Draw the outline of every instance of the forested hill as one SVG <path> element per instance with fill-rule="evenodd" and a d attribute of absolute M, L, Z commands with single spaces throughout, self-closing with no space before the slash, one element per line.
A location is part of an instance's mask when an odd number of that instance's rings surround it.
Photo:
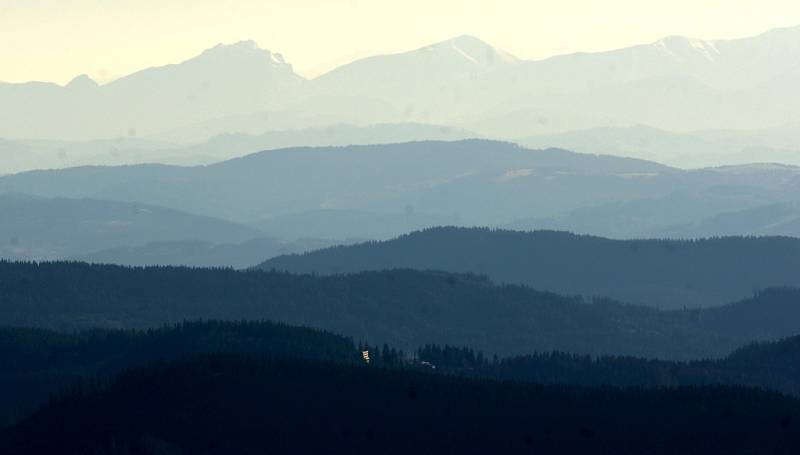
<path fill-rule="evenodd" d="M 652 387 L 674 387 L 692 385 L 743 385 L 765 389 L 770 389 L 800 397 L 800 365 L 797 361 L 800 356 L 800 335 L 773 342 L 757 343 L 745 346 L 723 359 L 682 362 L 663 361 L 623 356 L 582 356 L 558 352 L 542 353 L 504 358 L 490 358 L 469 348 L 463 347 L 428 345 L 418 350 L 415 357 L 436 372 L 466 376 L 547 384 L 565 384 L 585 386 Z"/>
<path fill-rule="evenodd" d="M 609 297 L 620 301 L 671 309 L 716 306 L 744 298 L 759 289 L 777 286 L 800 286 L 800 239 L 731 237 L 689 241 L 681 240 L 615 240 L 550 231 L 522 232 L 476 228 L 444 227 L 415 232 L 393 240 L 330 248 L 301 255 L 283 256 L 266 261 L 259 267 L 301 273 L 333 274 L 402 268 L 483 274 L 497 282 L 524 284 L 534 288 L 558 293 Z"/>
<path fill-rule="evenodd" d="M 723 356 L 747 342 L 763 339 L 775 339 L 800 333 L 800 290 L 774 288 L 738 304 L 716 309 L 684 311 L 664 311 L 603 300 L 587 301 L 579 297 L 565 297 L 520 286 L 496 285 L 478 276 L 402 270 L 324 277 L 273 272 L 165 267 L 133 268 L 75 263 L 44 263 L 40 264 L 0 262 L 0 320 L 4 326 L 30 326 L 72 330 L 83 328 L 145 328 L 195 319 L 244 320 L 268 320 L 323 329 L 373 343 L 388 343 L 399 348 L 414 349 L 426 343 L 466 345 L 490 354 L 512 355 L 555 350 L 584 354 L 606 354 L 675 359 L 689 359 Z"/>
<path fill-rule="evenodd" d="M 47 397 L 81 379 L 110 378 L 124 370 L 154 362 L 171 360 L 187 355 L 214 352 L 224 352 L 263 357 L 304 359 L 351 364 L 362 361 L 353 341 L 341 336 L 309 329 L 264 322 L 228 322 L 210 321 L 184 323 L 174 326 L 145 331 L 92 330 L 69 334 L 39 329 L 13 328 L 0 328 L 0 428 L 30 413 L 46 401 Z"/>
<path fill-rule="evenodd" d="M 58 398 L 27 420 L 0 435 L 0 452 L 8 455 L 48 453 L 162 454 L 329 453 L 427 453 L 672 454 L 794 453 L 800 446 L 800 401 L 780 395 L 746 388 L 714 387 L 645 390 L 589 389 L 566 386 L 541 386 L 461 379 L 449 376 L 357 366 L 325 365 L 300 361 L 244 359 L 227 355 L 212 355 L 131 370 L 106 387 L 82 386 Z"/>
<path fill-rule="evenodd" d="M 467 377 L 547 384 L 591 386 L 646 387 L 650 388 L 709 385 L 745 385 L 800 396 L 800 335 L 779 341 L 749 345 L 722 359 L 685 362 L 674 362 L 619 356 L 592 357 L 556 352 L 507 357 L 488 356 L 469 347 L 427 345 L 414 352 L 404 352 L 390 346 L 365 346 L 334 334 L 265 322 L 231 322 L 209 321 L 188 323 L 145 331 L 93 330 L 67 334 L 39 329 L 0 329 L 0 428 L 7 426 L 30 414 L 50 397 L 76 382 L 96 380 L 106 381 L 120 372 L 139 366 L 206 353 L 225 353 L 257 357 L 302 359 L 349 365 L 362 365 L 361 350 L 369 351 L 370 367 L 414 370 Z"/>

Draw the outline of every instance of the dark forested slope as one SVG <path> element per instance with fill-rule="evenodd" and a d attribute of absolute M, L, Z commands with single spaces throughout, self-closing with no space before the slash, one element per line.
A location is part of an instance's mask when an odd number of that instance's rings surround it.
<path fill-rule="evenodd" d="M 497 358 L 490 358 L 469 348 L 449 346 L 428 345 L 418 350 L 415 356 L 421 365 L 438 372 L 478 377 L 548 384 L 566 384 L 586 386 L 667 387 L 694 385 L 734 384 L 770 389 L 796 396 L 800 395 L 800 335 L 773 342 L 754 343 L 741 348 L 725 358 L 713 360 L 697 360 L 685 362 L 665 361 L 624 356 L 607 356 L 595 357 L 556 352 Z"/>
<path fill-rule="evenodd" d="M 279 257 L 266 261 L 260 268 L 305 273 L 332 274 L 397 268 L 432 269 L 461 273 L 480 273 L 498 282 L 525 284 L 538 289 L 559 293 L 609 297 L 626 302 L 673 309 L 715 306 L 745 298 L 760 289 L 777 286 L 800 286 L 800 239 L 732 237 L 690 241 L 666 240 L 633 240 L 623 241 L 551 231 L 523 232 L 470 228 L 435 228 L 402 236 L 394 240 L 331 248 L 301 255 Z"/>
<path fill-rule="evenodd" d="M 653 387 L 672 387 L 692 385 L 743 385 L 773 390 L 800 397 L 800 335 L 779 341 L 748 345 L 721 359 L 674 362 L 619 356 L 595 357 L 556 352 L 507 357 L 488 356 L 467 347 L 426 345 L 413 354 L 403 352 L 389 346 L 378 347 L 356 346 L 350 339 L 309 329 L 264 322 L 229 322 L 211 321 L 186 323 L 147 331 L 92 330 L 68 334 L 38 329 L 0 329 L 0 428 L 29 414 L 50 396 L 77 381 L 109 378 L 121 371 L 134 367 L 201 353 L 227 353 L 261 357 L 305 359 L 344 364 L 361 364 L 360 350 L 367 349 L 370 353 L 370 365 L 488 379 L 510 380 L 542 384 L 567 384 L 584 386 Z"/>
<path fill-rule="evenodd" d="M 664 311 L 603 300 L 589 301 L 579 297 L 566 297 L 518 286 L 499 286 L 477 276 L 402 270 L 324 277 L 273 272 L 165 267 L 133 268 L 72 263 L 31 264 L 0 262 L 0 321 L 6 326 L 30 326 L 66 329 L 99 327 L 112 328 L 145 328 L 192 319 L 254 320 L 265 319 L 329 330 L 372 343 L 387 342 L 402 349 L 414 349 L 426 343 L 465 345 L 493 354 L 511 355 L 554 350 L 587 354 L 606 354 L 683 359 L 721 356 L 750 341 L 800 334 L 800 291 L 791 289 L 771 289 L 739 304 L 710 310 Z"/>
<path fill-rule="evenodd" d="M 193 322 L 144 332 L 93 330 L 69 334 L 37 329 L 13 328 L 0 330 L 0 427 L 32 411 L 51 395 L 77 380 L 108 377 L 128 368 L 196 353 L 223 352 L 263 356 L 301 358 L 342 363 L 352 363 L 359 360 L 359 355 L 352 341 L 343 337 L 319 331 L 264 322 Z"/>
<path fill-rule="evenodd" d="M 0 428 L 29 414 L 50 396 L 77 381 L 104 379 L 129 368 L 201 353 L 227 353 L 261 357 L 305 359 L 344 364 L 361 364 L 360 349 L 370 351 L 370 366 L 416 370 L 469 377 L 547 384 L 565 384 L 585 386 L 668 387 L 695 385 L 742 385 L 773 390 L 800 397 L 800 336 L 777 341 L 749 345 L 722 359 L 674 362 L 619 356 L 595 357 L 556 352 L 507 357 L 487 356 L 468 347 L 426 345 L 413 354 L 385 345 L 381 347 L 356 346 L 352 341 L 340 336 L 308 329 L 263 322 L 227 322 L 211 321 L 186 323 L 149 331 L 123 331 L 93 330 L 67 334 L 37 329 L 0 329 Z"/>
<path fill-rule="evenodd" d="M 800 403 L 792 398 L 745 388 L 713 387 L 648 390 L 589 389 L 564 386 L 539 386 L 470 380 L 405 371 L 281 360 L 254 360 L 216 354 L 128 371 L 107 387 L 77 386 L 20 424 L 0 434 L 0 451 L 5 454 L 65 453 L 147 454 L 276 453 L 520 453 L 675 454 L 795 453 L 799 442 Z"/>

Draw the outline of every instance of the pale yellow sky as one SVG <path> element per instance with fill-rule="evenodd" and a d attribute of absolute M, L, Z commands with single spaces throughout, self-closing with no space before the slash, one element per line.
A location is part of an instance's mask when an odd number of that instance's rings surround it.
<path fill-rule="evenodd" d="M 373 54 L 408 50 L 463 34 L 472 34 L 521 58 L 536 59 L 568 52 L 605 50 L 654 41 L 671 34 L 711 39 L 751 36 L 776 27 L 800 25 L 800 1 L 796 0 L 425 0 L 277 0 L 256 1 L 236 0 L 0 0 L 0 80 L 14 82 L 40 80 L 64 83 L 83 72 L 99 80 L 126 74 L 140 69 L 184 60 L 217 43 L 253 39 L 266 49 L 282 53 L 301 75 L 312 76 L 355 58 Z"/>

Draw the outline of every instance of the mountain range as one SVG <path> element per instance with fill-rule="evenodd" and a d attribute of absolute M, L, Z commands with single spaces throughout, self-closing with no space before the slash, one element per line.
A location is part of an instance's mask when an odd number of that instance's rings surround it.
<path fill-rule="evenodd" d="M 312 79 L 299 76 L 284 56 L 250 41 L 218 45 L 182 62 L 143 70 L 99 84 L 83 74 L 65 84 L 0 82 L 0 454 L 147 454 L 364 453 L 711 454 L 799 453 L 800 427 L 800 25 L 733 40 L 706 40 L 675 36 L 623 49 L 524 60 L 468 34 L 404 52 L 358 59 Z"/>
<path fill-rule="evenodd" d="M 800 53 L 800 27 L 773 30 L 755 37 L 718 41 L 670 37 L 651 43 L 607 52 L 570 54 L 533 62 L 519 59 L 472 36 L 462 36 L 408 52 L 363 58 L 310 80 L 298 76 L 280 54 L 261 49 L 251 41 L 216 46 L 182 63 L 143 70 L 100 86 L 83 75 L 64 86 L 46 83 L 0 84 L 0 136 L 10 140 L 94 140 L 121 137 L 169 137 L 172 131 L 183 131 L 181 139 L 198 145 L 221 133 L 263 134 L 268 131 L 325 127 L 343 123 L 361 126 L 383 123 L 419 122 L 460 128 L 485 137 L 512 139 L 592 128 L 615 128 L 643 124 L 670 131 L 778 129 L 800 122 L 800 99 L 796 99 L 794 85 L 800 70 L 795 63 Z M 714 150 L 708 158 L 687 157 L 686 165 L 712 162 L 732 164 Z M 733 161 L 742 162 L 735 148 Z"/>

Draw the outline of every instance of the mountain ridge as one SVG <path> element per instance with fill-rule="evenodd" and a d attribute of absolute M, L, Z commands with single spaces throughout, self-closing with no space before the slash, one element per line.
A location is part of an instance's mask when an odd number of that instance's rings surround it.
<path fill-rule="evenodd" d="M 358 59 L 310 80 L 298 75 L 280 54 L 261 49 L 252 41 L 217 46 L 181 63 L 147 68 L 99 86 L 85 81 L 70 89 L 54 84 L 0 84 L 0 101 L 11 108 L 0 119 L 0 136 L 9 138 L 94 139 L 124 135 L 152 135 L 198 123 L 234 116 L 262 113 L 292 120 L 280 126 L 300 128 L 343 122 L 361 124 L 415 121 L 466 128 L 488 137 L 510 138 L 590 127 L 627 125 L 638 121 L 674 131 L 720 128 L 773 127 L 781 123 L 800 121 L 790 90 L 799 70 L 794 64 L 800 48 L 794 44 L 800 28 L 792 28 L 738 40 L 705 41 L 671 37 L 652 43 L 602 52 L 569 54 L 541 60 L 521 60 L 468 34 L 410 51 Z M 265 119 L 260 133 L 274 128 L 271 120 Z"/>
<path fill-rule="evenodd" d="M 686 44 L 701 52 L 700 48 L 704 46 L 715 46 L 721 44 L 735 44 L 755 40 L 762 40 L 781 35 L 800 34 L 800 25 L 771 28 L 763 32 L 741 37 L 724 39 L 709 39 L 692 37 L 685 35 L 668 35 L 648 43 L 642 43 L 596 51 L 578 51 L 553 55 L 536 59 L 522 59 L 494 46 L 477 36 L 468 33 L 454 36 L 448 39 L 416 48 L 389 53 L 381 53 L 368 56 L 345 63 L 315 77 L 308 78 L 297 74 L 301 78 L 311 81 L 343 67 L 359 61 L 372 59 L 377 57 L 394 56 L 412 53 L 427 49 L 445 47 L 467 43 L 491 49 L 506 54 L 507 58 L 515 63 L 535 63 L 572 56 L 605 54 L 635 48 L 645 48 L 649 47 L 662 48 L 672 43 Z M 272 59 L 276 63 L 288 65 L 281 53 L 271 51 L 267 48 L 262 48 L 255 40 L 249 39 L 217 43 L 203 50 L 199 53 L 178 62 L 151 66 L 134 71 L 122 77 L 126 77 L 144 71 L 187 63 L 205 55 L 232 53 L 236 51 L 250 52 L 254 54 L 263 53 Z M 22 82 L 8 82 L 0 81 L 0 85 L 50 84 L 62 87 L 67 87 L 69 83 L 61 85 L 53 82 L 33 80 Z M 87 78 L 91 80 L 86 74 L 79 74 L 74 77 L 71 82 L 79 78 Z M 109 85 L 112 81 L 98 85 Z"/>

